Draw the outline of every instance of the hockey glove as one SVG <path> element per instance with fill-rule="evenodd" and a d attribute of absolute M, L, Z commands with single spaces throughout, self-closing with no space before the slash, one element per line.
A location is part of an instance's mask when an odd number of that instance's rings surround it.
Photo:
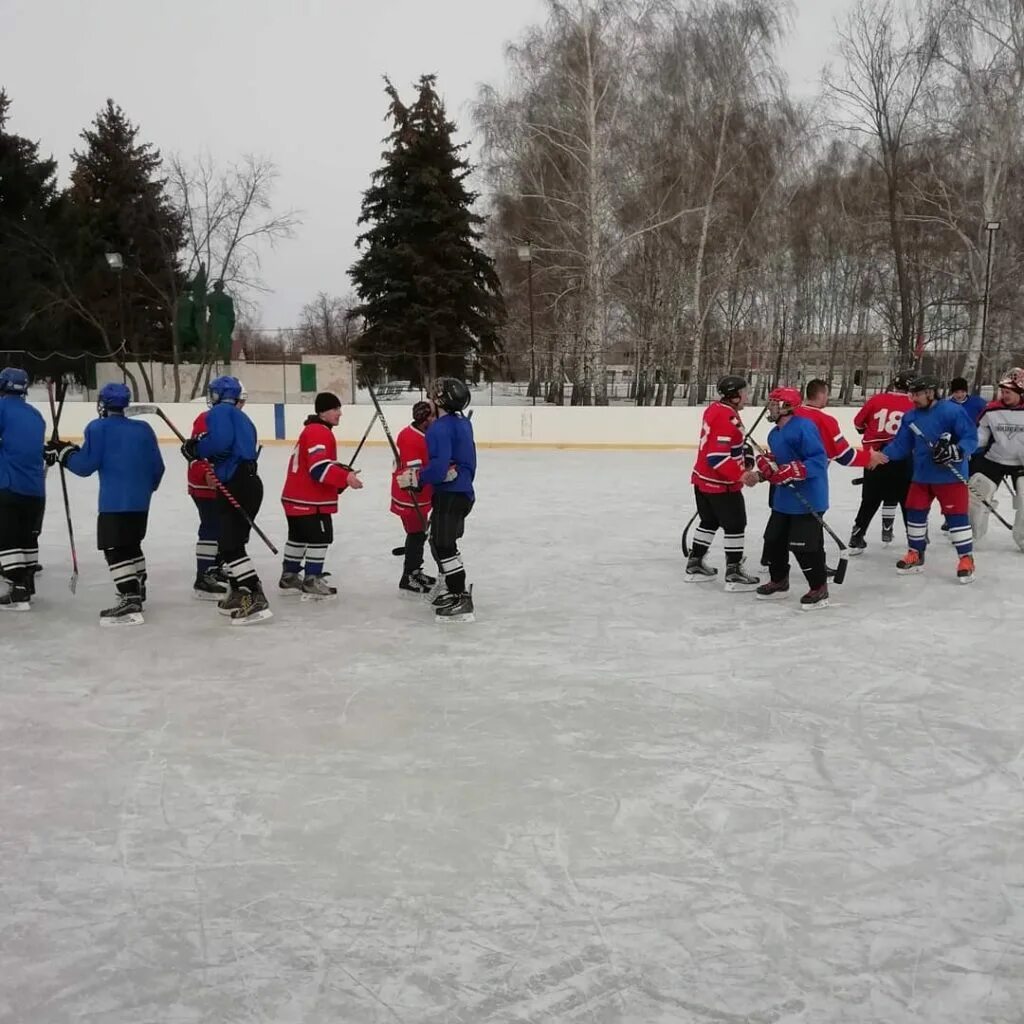
<path fill-rule="evenodd" d="M 44 448 L 44 460 L 47 466 L 52 466 L 56 464 L 64 465 L 68 457 L 72 454 L 80 450 L 79 446 L 73 443 L 62 441 L 57 439 L 47 442 Z"/>
<path fill-rule="evenodd" d="M 743 465 L 745 470 L 749 470 L 756 467 L 756 460 L 755 451 L 752 445 L 748 442 L 744 442 L 742 448 Z"/>
<path fill-rule="evenodd" d="M 776 473 L 770 478 L 770 482 L 775 485 L 781 485 L 794 482 L 798 482 L 806 479 L 807 473 L 805 464 L 797 460 L 779 466 Z"/>
<path fill-rule="evenodd" d="M 945 433 L 938 438 L 932 449 L 932 457 L 935 462 L 941 465 L 959 464 L 963 459 L 963 455 L 959 447 L 953 440 L 951 434 Z"/>
<path fill-rule="evenodd" d="M 413 490 L 418 488 L 418 468 L 408 467 L 397 474 L 397 481 L 400 488 L 404 490 Z"/>
<path fill-rule="evenodd" d="M 181 453 L 186 460 L 190 462 L 199 459 L 198 450 L 199 441 L 207 435 L 201 434 L 196 437 L 190 438 L 183 442 L 180 448 Z"/>
<path fill-rule="evenodd" d="M 779 468 L 775 461 L 767 454 L 761 453 L 756 456 L 755 466 L 762 480 L 769 481 Z"/>

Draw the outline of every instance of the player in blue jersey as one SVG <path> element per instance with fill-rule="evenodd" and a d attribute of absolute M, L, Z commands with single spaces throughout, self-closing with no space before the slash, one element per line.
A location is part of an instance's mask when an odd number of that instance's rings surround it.
<path fill-rule="evenodd" d="M 100 612 L 101 625 L 132 625 L 143 623 L 143 605 L 146 599 L 146 564 L 141 545 L 146 535 L 151 499 L 163 476 L 164 464 L 153 428 L 143 421 L 125 417 L 125 411 L 131 400 L 130 390 L 123 383 L 107 383 L 100 391 L 97 405 L 99 418 L 86 425 L 82 447 L 56 439 L 46 444 L 46 460 L 51 465 L 58 462 L 75 475 L 87 477 L 95 473 L 99 475 L 99 501 L 97 525 L 97 546 L 104 554 L 118 597 L 117 605 Z"/>
<path fill-rule="evenodd" d="M 420 469 L 408 468 L 396 477 L 400 487 L 407 489 L 426 484 L 433 486 L 430 528 L 431 546 L 445 584 L 445 590 L 433 601 L 438 620 L 472 621 L 474 614 L 471 586 L 467 588 L 465 570 L 458 544 L 464 533 L 465 522 L 475 503 L 474 481 L 476 468 L 476 449 L 471 421 L 463 414 L 471 399 L 467 384 L 455 378 L 442 377 L 432 385 L 429 395 L 437 411 L 437 418 L 426 431 L 428 462 Z"/>
<path fill-rule="evenodd" d="M 794 557 L 807 578 L 810 589 L 801 599 L 801 607 L 807 611 L 827 608 L 829 599 L 822 524 L 811 510 L 821 516 L 828 508 L 828 457 L 817 426 L 812 421 L 794 415 L 802 400 L 798 388 L 779 387 L 770 392 L 768 417 L 775 425 L 768 435 L 770 453 L 757 456 L 756 467 L 744 473 L 744 481 L 749 487 L 765 480 L 773 485 L 770 498 L 772 511 L 765 531 L 762 563 L 769 568 L 769 581 L 757 588 L 756 597 L 761 600 L 781 599 L 789 592 L 790 552 Z"/>
<path fill-rule="evenodd" d="M 912 481 L 906 501 L 908 552 L 897 564 L 898 573 L 909 574 L 924 571 L 928 513 L 933 500 L 938 500 L 949 529 L 949 537 L 958 552 L 957 579 L 964 584 L 974 580 L 973 535 L 969 519 L 968 460 L 979 444 L 976 424 L 958 403 L 938 399 L 939 380 L 926 374 L 917 378 L 909 385 L 914 408 L 904 414 L 900 427 L 893 441 L 871 454 L 870 468 L 912 457 Z"/>
<path fill-rule="evenodd" d="M 988 403 L 982 396 L 970 394 L 967 380 L 962 377 L 956 377 L 950 381 L 947 401 L 960 407 L 972 422 L 977 424 Z"/>
<path fill-rule="evenodd" d="M 251 530 L 249 519 L 255 518 L 262 504 L 263 486 L 258 474 L 257 461 L 259 448 L 255 426 L 239 406 L 243 387 L 235 377 L 222 376 L 211 381 L 208 390 L 211 407 L 207 415 L 206 432 L 185 442 L 180 450 L 188 460 L 204 459 L 211 465 L 215 476 L 228 490 L 238 507 L 220 490 L 217 496 L 220 526 L 217 556 L 228 575 L 230 591 L 218 604 L 218 610 L 229 616 L 233 625 L 250 625 L 273 617 L 256 569 L 246 550 Z"/>
<path fill-rule="evenodd" d="M 26 401 L 29 382 L 28 374 L 20 368 L 5 368 L 0 373 L 0 572 L 10 587 L 0 598 L 0 610 L 28 611 L 34 591 L 34 568 L 38 559 L 38 533 L 45 500 L 45 470 L 44 457 L 45 423 L 40 413 Z"/>

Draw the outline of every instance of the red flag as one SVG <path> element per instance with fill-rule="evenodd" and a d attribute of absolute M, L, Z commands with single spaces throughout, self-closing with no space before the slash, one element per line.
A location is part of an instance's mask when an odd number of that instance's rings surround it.
<path fill-rule="evenodd" d="M 925 335 L 922 333 L 917 336 L 917 342 L 915 350 L 915 357 L 919 359 L 922 357 L 926 346 Z"/>

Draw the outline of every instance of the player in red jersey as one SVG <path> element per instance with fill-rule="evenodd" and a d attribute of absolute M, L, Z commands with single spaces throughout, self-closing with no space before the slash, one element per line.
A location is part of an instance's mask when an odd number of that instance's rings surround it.
<path fill-rule="evenodd" d="M 817 427 L 829 461 L 850 467 L 867 467 L 869 452 L 853 448 L 844 436 L 837 420 L 824 410 L 828 403 L 830 390 L 828 383 L 820 379 L 813 379 L 806 385 L 804 402 L 792 411 L 795 416 L 811 420 Z"/>
<path fill-rule="evenodd" d="M 699 521 L 684 577 L 687 582 L 710 582 L 717 576 L 717 569 L 706 566 L 704 559 L 719 528 L 723 529 L 726 557 L 725 590 L 732 592 L 755 591 L 761 580 L 745 573 L 743 563 L 746 525 L 747 521 L 742 479 L 744 471 L 744 430 L 738 414 L 745 407 L 747 383 L 741 376 L 729 375 L 718 381 L 719 400 L 711 404 L 704 412 L 698 451 L 691 477 L 694 488 Z"/>
<path fill-rule="evenodd" d="M 217 491 L 212 482 L 213 472 L 209 463 L 201 458 L 188 463 L 187 476 L 188 493 L 196 506 L 199 516 L 198 536 L 195 548 L 196 558 L 196 576 L 193 588 L 193 596 L 197 599 L 207 601 L 218 601 L 227 595 L 226 578 L 221 574 L 218 557 L 218 544 L 220 529 L 220 514 L 217 502 Z M 190 436 L 195 439 L 207 432 L 208 408 L 204 410 L 195 418 Z M 247 393 L 240 381 L 241 391 L 236 407 L 240 409 L 245 405 Z"/>
<path fill-rule="evenodd" d="M 865 534 L 880 505 L 882 510 L 882 544 L 892 544 L 894 523 L 898 510 L 906 520 L 906 500 L 912 476 L 912 462 L 908 459 L 887 463 L 865 473 L 860 506 L 857 512 L 849 544 L 849 555 L 859 555 L 866 547 Z M 872 396 L 855 415 L 854 426 L 862 435 L 862 445 L 867 452 L 880 449 L 894 439 L 898 431 L 905 413 L 913 408 L 914 404 L 908 392 L 915 375 L 914 371 L 901 371 L 896 374 L 890 390 Z"/>
<path fill-rule="evenodd" d="M 320 600 L 336 596 L 336 590 L 324 581 L 324 564 L 329 546 L 333 540 L 333 515 L 338 511 L 338 494 L 346 488 L 359 489 L 364 486 L 355 471 L 337 461 L 337 450 L 333 429 L 341 419 L 341 401 L 330 392 L 316 395 L 313 414 L 307 418 L 292 453 L 282 493 L 282 500 L 288 524 L 288 534 L 279 589 L 283 593 L 301 593 L 304 599 Z"/>
<path fill-rule="evenodd" d="M 430 401 L 419 401 L 413 406 L 413 421 L 398 433 L 396 441 L 400 462 L 393 472 L 391 494 L 391 512 L 399 516 L 406 531 L 405 551 L 403 572 L 399 585 L 400 590 L 418 594 L 429 593 L 436 583 L 436 579 L 423 572 L 424 550 L 427 537 L 425 526 L 432 505 L 433 489 L 428 483 L 411 490 L 403 490 L 398 483 L 398 475 L 410 467 L 422 467 L 429 461 L 426 434 L 427 428 L 436 418 L 436 411 Z"/>

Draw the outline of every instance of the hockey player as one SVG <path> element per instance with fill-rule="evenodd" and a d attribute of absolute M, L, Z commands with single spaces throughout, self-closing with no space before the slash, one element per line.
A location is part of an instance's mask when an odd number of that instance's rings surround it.
<path fill-rule="evenodd" d="M 864 474 L 860 506 L 856 515 L 849 543 L 849 554 L 853 556 L 861 554 L 867 546 L 866 533 L 875 514 L 881 505 L 882 515 L 881 541 L 884 546 L 892 543 L 897 510 L 906 518 L 905 503 L 911 479 L 911 463 L 909 459 L 888 462 Z M 872 396 L 854 416 L 854 427 L 861 433 L 863 447 L 869 453 L 883 446 L 893 439 L 898 431 L 904 414 L 915 406 L 907 391 L 915 375 L 913 371 L 900 371 L 895 376 L 889 390 Z"/>
<path fill-rule="evenodd" d="M 828 459 L 818 430 L 810 420 L 794 415 L 801 402 L 800 391 L 794 388 L 778 387 L 769 394 L 769 418 L 775 425 L 768 435 L 770 455 L 762 453 L 756 458 L 756 468 L 744 472 L 744 483 L 751 487 L 764 480 L 774 485 L 771 494 L 771 514 L 765 531 L 762 563 L 768 566 L 771 579 L 757 589 L 757 599 L 770 600 L 784 598 L 789 590 L 789 555 L 791 551 L 806 576 L 810 590 L 800 598 L 802 610 L 827 609 L 829 601 L 822 525 L 810 510 L 822 515 L 828 508 Z"/>
<path fill-rule="evenodd" d="M 465 570 L 458 546 L 459 539 L 463 536 L 465 522 L 475 502 L 474 481 L 476 466 L 476 451 L 471 421 L 462 414 L 471 400 L 469 389 L 462 380 L 443 376 L 432 385 L 429 394 L 437 411 L 437 418 L 426 431 L 428 461 L 422 468 L 408 467 L 397 475 L 398 486 L 408 491 L 426 483 L 433 486 L 430 538 L 446 588 L 433 602 L 438 620 L 472 621 L 474 612 L 471 587 L 467 589 Z"/>
<path fill-rule="evenodd" d="M 306 419 L 290 459 L 281 498 L 288 524 L 288 533 L 279 588 L 283 594 L 301 593 L 304 600 L 322 600 L 336 597 L 336 589 L 324 581 L 324 566 L 329 546 L 333 541 L 333 516 L 338 510 L 338 495 L 347 488 L 361 489 L 363 485 L 356 471 L 338 462 L 333 428 L 338 425 L 342 414 L 342 403 L 336 395 L 325 392 L 317 395 L 314 402 L 314 413 Z"/>
<path fill-rule="evenodd" d="M 396 441 L 400 462 L 393 472 L 390 510 L 401 519 L 406 535 L 403 571 L 399 584 L 399 590 L 415 594 L 428 594 L 438 581 L 423 572 L 424 550 L 427 536 L 425 527 L 432 503 L 433 489 L 429 484 L 423 484 L 415 491 L 403 490 L 398 483 L 398 476 L 408 468 L 425 465 L 429 458 L 426 439 L 426 431 L 436 418 L 434 407 L 427 400 L 414 404 L 412 423 L 399 431 Z"/>
<path fill-rule="evenodd" d="M 28 611 L 34 591 L 33 567 L 37 564 L 39 524 L 45 500 L 45 470 L 44 457 L 45 423 L 40 413 L 26 402 L 29 381 L 28 374 L 22 369 L 9 367 L 0 371 L 0 572 L 10 586 L 6 593 L 0 595 L 0 611 Z"/>
<path fill-rule="evenodd" d="M 196 599 L 208 601 L 220 601 L 227 593 L 223 575 L 218 564 L 219 511 L 217 503 L 217 490 L 212 480 L 213 470 L 209 463 L 200 458 L 188 463 L 187 476 L 188 492 L 196 507 L 199 517 L 198 535 L 196 545 L 196 577 L 193 588 L 193 595 Z M 204 409 L 194 420 L 191 433 L 191 438 L 197 438 L 206 433 L 208 409 Z M 239 382 L 241 390 L 237 408 L 243 409 L 247 396 L 244 386 Z"/>
<path fill-rule="evenodd" d="M 1014 367 L 1000 380 L 997 400 L 989 404 L 978 424 L 978 449 L 970 463 L 970 518 L 975 540 L 983 537 L 988 529 L 989 508 L 979 499 L 983 498 L 994 505 L 996 490 L 1003 479 L 1008 477 L 1014 494 L 1013 504 L 1015 511 L 1013 534 L 1015 542 L 1024 551 L 1024 369 Z"/>
<path fill-rule="evenodd" d="M 975 571 L 971 528 L 968 515 L 968 487 L 956 475 L 966 478 L 968 470 L 967 459 L 977 446 L 977 429 L 960 404 L 938 400 L 939 382 L 937 378 L 925 375 L 915 378 L 909 388 L 915 407 L 904 415 L 895 438 L 883 447 L 872 452 L 870 467 L 883 466 L 892 461 L 913 457 L 912 481 L 906 501 L 909 552 L 897 563 L 898 573 L 905 574 L 922 572 L 925 559 L 928 511 L 933 500 L 938 500 L 949 527 L 949 536 L 958 554 L 957 577 L 960 583 L 972 583 Z"/>
<path fill-rule="evenodd" d="M 691 476 L 699 519 L 684 578 L 686 582 L 711 582 L 717 577 L 717 569 L 707 566 L 704 559 L 719 528 L 723 530 L 726 559 L 725 590 L 731 592 L 754 591 L 760 583 L 759 578 L 744 572 L 745 531 L 747 522 L 745 502 L 742 492 L 744 467 L 744 430 L 738 414 L 746 406 L 747 382 L 741 376 L 729 375 L 719 380 L 717 387 L 720 398 L 704 411 L 698 451 Z"/>
<path fill-rule="evenodd" d="M 99 418 L 86 425 L 82 447 L 56 439 L 46 444 L 47 463 L 58 462 L 71 472 L 82 477 L 99 474 L 99 510 L 97 524 L 97 546 L 104 554 L 118 597 L 118 604 L 101 612 L 100 621 L 103 626 L 142 624 L 146 590 L 146 564 L 141 545 L 146 535 L 150 502 L 164 474 L 164 464 L 153 428 L 142 420 L 125 418 L 124 412 L 131 400 L 130 388 L 121 383 L 107 383 L 100 391 L 97 405 Z"/>
<path fill-rule="evenodd" d="M 959 406 L 973 423 L 977 423 L 987 404 L 984 398 L 978 395 L 970 395 L 968 381 L 962 377 L 956 377 L 949 382 L 949 390 L 948 401 Z"/>
<path fill-rule="evenodd" d="M 256 428 L 238 405 L 242 390 L 240 382 L 232 376 L 221 376 L 210 382 L 208 390 L 211 407 L 207 415 L 207 433 L 188 440 L 182 445 L 182 453 L 188 460 L 203 459 L 211 464 L 216 478 L 227 487 L 232 497 L 250 518 L 255 517 L 262 503 L 263 487 L 257 468 L 258 447 Z M 232 625 L 246 626 L 271 618 L 272 614 L 255 567 L 246 550 L 250 534 L 250 526 L 244 515 L 218 490 L 218 556 L 229 578 L 229 594 L 218 603 L 218 611 L 230 617 Z"/>

